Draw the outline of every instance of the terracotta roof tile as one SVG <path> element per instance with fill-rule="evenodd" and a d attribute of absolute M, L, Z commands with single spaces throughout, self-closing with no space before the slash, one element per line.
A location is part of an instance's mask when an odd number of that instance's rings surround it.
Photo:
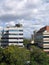
<path fill-rule="evenodd" d="M 44 32 L 46 30 L 48 33 L 49 31 L 49 26 L 46 26 L 42 28 L 36 33 Z"/>

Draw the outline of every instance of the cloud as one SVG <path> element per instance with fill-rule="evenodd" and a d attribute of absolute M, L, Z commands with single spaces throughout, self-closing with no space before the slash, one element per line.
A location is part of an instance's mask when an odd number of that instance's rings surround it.
<path fill-rule="evenodd" d="M 33 30 L 41 28 L 42 26 L 49 25 L 49 0 L 5 0 L 5 1 L 4 0 L 0 1 L 0 20 L 2 22 L 2 24 L 0 24 L 0 26 L 4 26 L 4 25 L 11 25 L 12 24 L 12 25 L 15 25 L 18 22 L 20 23 L 23 24 L 23 27 L 24 27 L 24 36 L 29 35 L 30 36 L 32 34 Z M 5 23 L 5 24 L 4 23 Z M 3 24 L 4 24 L 4 25 Z M 40 24 L 40 25 L 39 25 Z"/>
<path fill-rule="evenodd" d="M 0 32 L 4 29 L 2 28 L 4 27 L 0 26 Z"/>
<path fill-rule="evenodd" d="M 8 26 L 15 26 L 15 22 L 13 21 L 9 21 L 11 22 L 6 22 L 5 25 Z"/>

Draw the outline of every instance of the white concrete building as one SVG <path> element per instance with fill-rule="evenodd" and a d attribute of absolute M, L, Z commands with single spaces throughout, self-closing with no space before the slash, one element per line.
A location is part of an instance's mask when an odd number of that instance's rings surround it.
<path fill-rule="evenodd" d="M 34 36 L 34 40 L 35 44 L 39 44 L 37 45 L 42 48 L 45 52 L 49 52 L 49 26 L 46 26 L 42 28 L 37 32 L 36 32 Z"/>
<path fill-rule="evenodd" d="M 14 26 L 9 26 L 3 29 L 5 30 L 2 32 L 2 38 L 1 45 L 3 46 L 12 45 L 16 45 L 23 46 L 23 26 L 21 24 L 17 24 Z"/>

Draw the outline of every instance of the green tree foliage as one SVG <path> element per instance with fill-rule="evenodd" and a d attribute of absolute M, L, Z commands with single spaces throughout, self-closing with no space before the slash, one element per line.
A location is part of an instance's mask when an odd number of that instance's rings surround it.
<path fill-rule="evenodd" d="M 1 63 L 0 64 L 1 65 L 8 65 L 4 62 L 3 62 Z"/>
<path fill-rule="evenodd" d="M 29 50 L 28 50 L 24 48 L 20 48 L 17 46 L 12 46 L 14 45 L 8 47 L 3 49 L 4 50 L 0 49 L 1 50 L 0 54 L 1 52 L 0 57 L 0 61 L 1 59 L 0 64 L 1 65 L 24 65 L 26 61 L 30 60 L 30 54 Z"/>
<path fill-rule="evenodd" d="M 31 48 L 31 65 L 49 65 L 49 57 L 45 52 L 38 48 L 34 46 Z"/>
<path fill-rule="evenodd" d="M 31 63 L 31 65 L 49 65 L 49 56 L 44 52 L 40 49 L 35 46 L 32 46 L 30 50 L 28 50 L 24 47 L 20 48 L 21 47 L 10 45 L 12 46 L 9 46 L 5 48 L 0 48 L 0 65 L 27 65 L 27 61 L 30 61 Z"/>
<path fill-rule="evenodd" d="M 27 46 L 25 45 L 30 44 L 30 39 L 25 39 L 24 37 L 24 45 Z"/>
<path fill-rule="evenodd" d="M 0 48 L 0 63 L 2 61 L 3 55 L 3 50 L 4 49 Z"/>

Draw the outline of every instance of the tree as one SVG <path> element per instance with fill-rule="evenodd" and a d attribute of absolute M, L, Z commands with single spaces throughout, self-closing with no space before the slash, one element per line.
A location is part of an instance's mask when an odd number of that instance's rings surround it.
<path fill-rule="evenodd" d="M 18 46 L 14 46 L 12 45 L 8 47 L 3 49 L 3 53 L 1 54 L 3 57 L 0 63 L 0 65 L 24 65 L 26 61 L 27 62 L 29 59 L 30 61 L 30 54 L 29 50 L 28 50 L 24 48 L 19 48 Z"/>
<path fill-rule="evenodd" d="M 36 65 L 49 65 L 49 56 L 47 56 L 47 54 L 45 52 L 38 48 L 34 46 L 33 46 L 31 50 L 31 65 L 33 65 L 33 63 Z"/>
<path fill-rule="evenodd" d="M 2 61 L 3 57 L 3 48 L 0 47 L 0 63 Z"/>
<path fill-rule="evenodd" d="M 30 39 L 25 39 L 24 37 L 24 44 L 26 47 L 29 43 L 30 45 L 31 40 L 30 42 Z"/>
<path fill-rule="evenodd" d="M 4 62 L 3 62 L 1 63 L 0 64 L 1 65 L 8 65 Z"/>

